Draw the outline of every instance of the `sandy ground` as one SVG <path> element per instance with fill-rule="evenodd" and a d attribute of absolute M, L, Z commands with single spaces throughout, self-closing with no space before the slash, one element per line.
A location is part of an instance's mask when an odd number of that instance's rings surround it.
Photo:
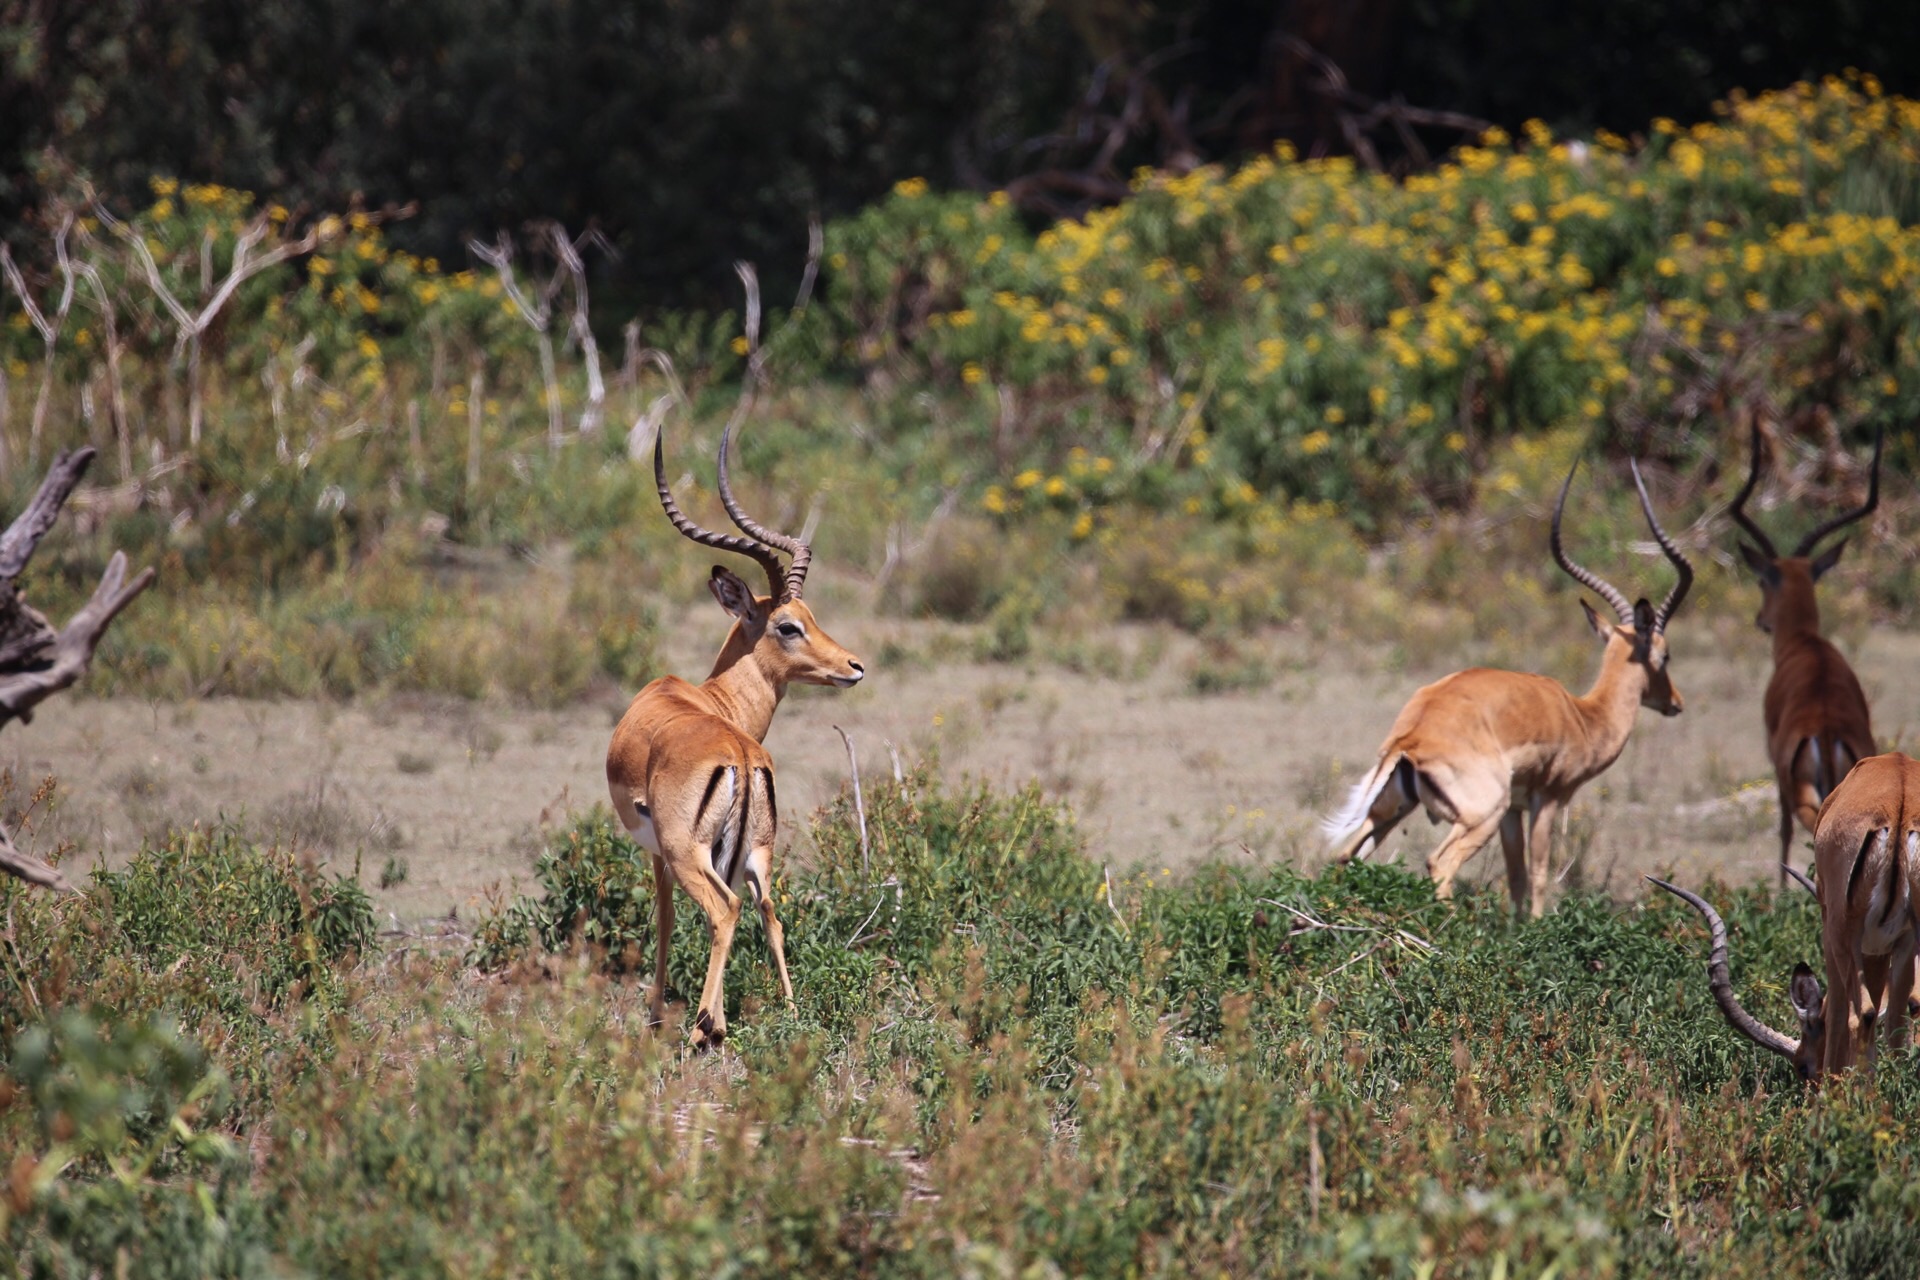
<path fill-rule="evenodd" d="M 853 735 L 867 776 L 886 773 L 889 741 L 910 761 L 935 752 L 943 774 L 1017 783 L 1034 777 L 1071 804 L 1095 854 L 1120 866 L 1142 862 L 1177 869 L 1209 856 L 1319 864 L 1317 821 L 1365 766 L 1397 710 L 1414 688 L 1459 664 L 1415 663 L 1403 671 L 1364 661 L 1353 675 L 1284 634 L 1259 642 L 1279 676 L 1260 692 L 1195 695 L 1185 674 L 1191 643 L 1159 632 L 1120 632 L 1113 652 L 1135 669 L 1105 676 L 935 656 L 959 643 L 905 624 L 878 620 L 835 628 L 836 636 L 867 658 L 871 678 L 852 692 L 802 690 L 789 697 L 767 741 L 780 771 L 784 845 L 804 859 L 807 815 L 844 781 L 847 761 L 834 724 Z M 343 867 L 358 858 L 370 888 L 389 864 L 406 868 L 405 881 L 377 893 L 382 909 L 405 919 L 480 908 L 487 893 L 525 886 L 544 831 L 604 799 L 603 750 L 625 697 L 614 695 L 558 713 L 476 704 L 392 700 L 346 706 L 218 700 L 181 704 L 58 698 L 0 741 L 0 761 L 20 779 L 62 778 L 59 803 L 29 835 L 39 849 L 69 838 L 85 855 L 117 861 L 164 827 L 225 816 L 280 833 Z M 1633 894 L 1640 871 L 1672 867 L 1689 880 L 1764 876 L 1775 860 L 1775 801 L 1760 734 L 1759 699 L 1767 672 L 1765 641 L 1757 635 L 1705 653 L 1677 639 L 1674 671 L 1688 710 L 1673 721 L 1645 712 L 1621 760 L 1579 795 L 1554 860 L 1570 880 Z M 1920 721 L 1920 635 L 1876 632 L 1853 657 L 1873 702 L 1881 745 L 1912 744 Z M 1393 837 L 1384 856 L 1418 863 L 1441 833 L 1415 818 Z M 1468 879 L 1502 876 L 1497 846 L 1470 863 Z M 677 670 L 697 677 L 705 666 L 693 651 L 671 655 Z M 1585 683 L 1592 670 L 1552 673 Z"/>

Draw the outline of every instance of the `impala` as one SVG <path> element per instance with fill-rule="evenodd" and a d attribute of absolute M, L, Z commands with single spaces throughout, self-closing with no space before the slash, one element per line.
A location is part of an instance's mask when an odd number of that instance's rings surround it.
<path fill-rule="evenodd" d="M 656 679 L 635 697 L 614 731 L 606 760 L 613 808 L 631 837 L 651 854 L 656 886 L 656 958 L 650 1013 L 655 1026 L 664 1022 L 668 955 L 674 915 L 672 888 L 677 883 L 706 915 L 711 937 L 709 960 L 691 1039 L 695 1049 L 715 1048 L 726 1038 L 723 975 L 742 907 L 740 890 L 750 893 L 762 919 L 783 996 L 791 1009 L 793 993 L 773 897 L 772 859 L 777 820 L 773 764 L 761 743 L 788 685 L 795 682 L 846 688 L 863 679 L 863 664 L 824 632 L 801 597 L 811 557 L 809 544 L 758 524 L 739 507 L 727 475 L 730 426 L 721 434 L 717 483 L 724 508 L 746 537 L 708 532 L 680 512 L 666 481 L 661 442 L 655 437 L 654 472 L 659 499 L 674 529 L 697 544 L 747 556 L 765 569 L 771 593 L 758 597 L 741 577 L 719 565 L 712 569 L 708 588 L 734 622 L 706 681 L 698 686 L 672 675 Z M 780 551 L 792 558 L 783 568 Z"/>
<path fill-rule="evenodd" d="M 1728 513 L 1753 542 L 1738 544 L 1743 558 L 1759 578 L 1763 600 L 1755 623 L 1772 636 L 1774 669 L 1763 702 L 1768 751 L 1776 774 L 1780 803 L 1780 875 L 1785 885 L 1795 818 L 1812 834 L 1822 801 L 1855 763 L 1877 753 L 1867 702 L 1855 674 L 1839 651 L 1822 636 L 1814 583 L 1837 563 L 1847 542 L 1843 538 L 1815 556 L 1814 551 L 1822 539 L 1868 516 L 1877 506 L 1879 468 L 1885 433 L 1877 434 L 1866 504 L 1824 523 L 1805 536 L 1789 555 L 1782 556 L 1742 509 L 1760 477 L 1762 463 L 1760 429 L 1757 417 L 1752 426 L 1750 474 Z"/>
<path fill-rule="evenodd" d="M 1806 964 L 1797 965 L 1789 992 L 1802 1032 L 1792 1039 L 1747 1014 L 1733 993 L 1727 968 L 1728 933 L 1719 915 L 1699 897 L 1656 878 L 1652 881 L 1687 901 L 1707 919 L 1712 938 L 1708 970 L 1710 989 L 1729 1024 L 1762 1047 L 1790 1059 L 1804 1079 L 1849 1068 L 1864 1055 L 1870 1067 L 1877 1053 L 1877 1026 L 1885 1009 L 1890 1044 L 1903 1046 L 1908 1038 L 1917 936 L 1920 932 L 1920 763 L 1898 752 L 1862 759 L 1838 785 L 1821 808 L 1815 832 L 1817 881 L 1822 917 L 1822 948 L 1827 982 L 1825 991 Z"/>
<path fill-rule="evenodd" d="M 1657 610 L 1643 598 L 1631 606 L 1621 591 L 1569 559 L 1561 546 L 1561 519 L 1577 462 L 1559 493 L 1551 524 L 1550 547 L 1558 567 L 1611 605 L 1616 621 L 1605 622 L 1583 598 L 1581 603 L 1589 624 L 1605 645 L 1599 673 L 1588 693 L 1578 697 L 1547 676 L 1477 668 L 1455 673 L 1419 690 L 1397 717 L 1369 774 L 1354 788 L 1345 807 L 1323 823 L 1342 863 L 1379 844 L 1416 807 L 1424 806 L 1431 820 L 1452 825 L 1426 862 L 1438 897 L 1448 899 L 1460 867 L 1499 834 L 1515 909 L 1541 915 L 1547 894 L 1551 821 L 1582 784 L 1607 769 L 1623 749 L 1642 704 L 1669 716 L 1680 714 L 1683 702 L 1670 677 L 1665 629 L 1692 584 L 1692 566 L 1659 525 L 1635 464 L 1632 470 L 1643 512 L 1659 545 L 1677 570 L 1678 580 Z"/>

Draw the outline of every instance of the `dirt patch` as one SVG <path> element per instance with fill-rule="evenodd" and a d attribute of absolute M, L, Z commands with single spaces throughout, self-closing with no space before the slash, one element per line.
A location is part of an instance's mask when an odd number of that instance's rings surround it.
<path fill-rule="evenodd" d="M 1416 664 L 1405 671 L 1312 650 L 1288 634 L 1242 643 L 1274 678 L 1265 687 L 1196 692 L 1192 642 L 1151 630 L 1116 630 L 1103 674 L 956 660 L 965 637 L 882 620 L 836 627 L 836 636 L 870 658 L 871 680 L 851 692 L 795 691 L 767 739 L 780 771 L 784 845 L 806 857 L 805 816 L 843 783 L 847 762 L 835 723 L 852 734 L 871 785 L 886 785 L 890 742 L 908 762 L 933 753 L 943 774 L 1013 784 L 1036 778 L 1072 806 L 1097 857 L 1176 870 L 1209 856 L 1319 864 L 1318 819 L 1362 770 L 1406 696 L 1452 666 Z M 181 704 L 59 699 L 0 741 L 0 760 L 25 780 L 57 773 L 63 781 L 61 806 L 34 836 L 41 849 L 62 835 L 115 861 L 169 824 L 235 817 L 343 865 L 357 857 L 384 910 L 405 918 L 473 912 L 490 886 L 524 886 L 545 831 L 606 798 L 601 762 L 621 698 L 559 711 L 528 711 L 487 704 L 392 701 L 364 706 L 219 700 Z M 1775 858 L 1775 804 L 1760 734 L 1759 696 L 1768 672 L 1764 638 L 1736 636 L 1701 653 L 1678 637 L 1675 670 L 1688 710 L 1670 722 L 1646 712 L 1620 761 L 1578 797 L 1556 849 L 1556 875 L 1629 893 L 1642 871 L 1673 867 L 1688 880 L 1766 875 Z M 1912 743 L 1920 714 L 1920 687 L 1904 677 L 1920 658 L 1920 635 L 1874 632 L 1857 658 L 1883 747 Z M 1415 819 L 1391 840 L 1384 856 L 1418 864 L 1440 835 Z M 1502 875 L 1496 850 L 1469 864 L 1468 879 Z M 694 653 L 678 653 L 676 670 L 703 670 Z M 1553 671 L 1582 682 L 1592 671 Z"/>

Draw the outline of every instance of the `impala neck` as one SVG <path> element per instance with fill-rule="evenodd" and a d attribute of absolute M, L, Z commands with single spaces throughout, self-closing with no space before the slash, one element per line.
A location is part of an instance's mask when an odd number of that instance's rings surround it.
<path fill-rule="evenodd" d="M 1632 647 L 1622 636 L 1614 634 L 1607 641 L 1598 675 L 1586 694 L 1574 699 L 1597 757 L 1597 768 L 1606 768 L 1621 753 L 1634 726 L 1647 681 L 1646 669 L 1633 660 Z"/>
<path fill-rule="evenodd" d="M 1783 571 L 1776 593 L 1772 623 L 1773 646 L 1776 657 L 1801 643 L 1808 637 L 1818 637 L 1821 633 L 1821 622 L 1812 574 L 1802 567 L 1799 572 Z"/>
<path fill-rule="evenodd" d="M 736 622 L 702 687 L 715 702 L 721 715 L 758 741 L 763 741 L 785 690 L 785 682 L 769 672 L 757 656 L 756 644 L 746 637 L 740 625 Z"/>

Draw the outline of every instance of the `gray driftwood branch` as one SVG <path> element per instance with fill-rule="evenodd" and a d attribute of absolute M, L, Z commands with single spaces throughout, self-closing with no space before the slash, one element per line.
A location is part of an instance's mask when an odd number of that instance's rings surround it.
<path fill-rule="evenodd" d="M 114 618 L 153 581 L 155 571 L 148 567 L 129 579 L 126 554 L 116 550 L 90 600 L 58 630 L 22 597 L 18 581 L 36 547 L 54 523 L 97 451 L 89 447 L 59 452 L 29 505 L 0 536 L 0 728 L 15 719 L 28 723 L 40 702 L 77 682 L 86 671 L 98 645 Z M 74 888 L 56 869 L 21 852 L 0 829 L 0 870 L 38 885 L 70 892 Z"/>

